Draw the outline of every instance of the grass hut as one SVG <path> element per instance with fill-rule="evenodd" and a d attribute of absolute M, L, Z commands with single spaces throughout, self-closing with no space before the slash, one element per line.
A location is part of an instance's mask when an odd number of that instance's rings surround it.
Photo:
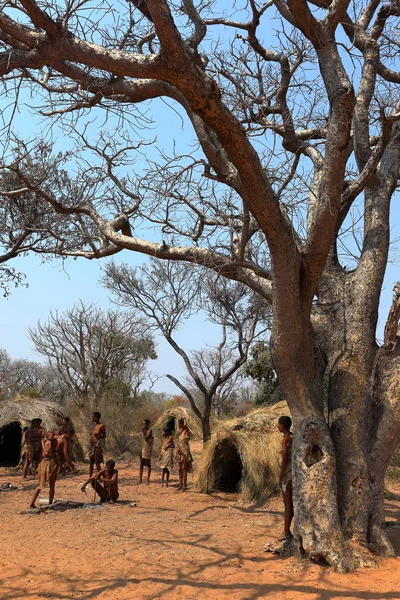
<path fill-rule="evenodd" d="M 284 414 L 290 414 L 286 402 L 281 402 L 271 407 L 256 410 L 244 417 L 235 421 L 230 421 L 217 425 L 210 441 L 206 444 L 196 473 L 195 480 L 196 487 L 202 492 L 221 491 L 239 493 L 241 501 L 245 504 L 265 502 L 276 488 L 279 478 L 280 462 L 281 436 L 276 427 L 277 419 Z"/>
<path fill-rule="evenodd" d="M 64 416 L 65 412 L 59 405 L 51 401 L 23 396 L 17 396 L 16 398 L 0 402 L 0 467 L 10 467 L 17 466 L 20 460 L 22 443 L 22 439 L 24 428 L 29 427 L 32 419 L 37 418 L 41 418 L 43 427 L 47 430 L 54 430 L 58 428 L 60 419 Z M 83 453 L 79 442 L 74 440 L 74 457 L 79 460 Z"/>
<path fill-rule="evenodd" d="M 174 431 L 178 431 L 178 420 L 182 418 L 184 419 L 186 424 L 191 432 L 193 439 L 202 439 L 202 432 L 200 420 L 190 408 L 179 406 L 174 406 L 164 412 L 154 425 L 154 429 L 160 431 L 167 427 Z"/>

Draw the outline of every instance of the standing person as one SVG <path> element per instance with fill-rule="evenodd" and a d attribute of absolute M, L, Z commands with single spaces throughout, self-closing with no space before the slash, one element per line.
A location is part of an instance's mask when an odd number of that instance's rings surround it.
<path fill-rule="evenodd" d="M 178 491 L 181 490 L 186 491 L 187 487 L 187 476 L 192 470 L 193 459 L 190 448 L 190 431 L 183 418 L 178 420 L 178 449 L 176 455 L 178 462 L 179 484 Z"/>
<path fill-rule="evenodd" d="M 105 465 L 104 469 L 97 472 L 95 476 L 92 476 L 82 485 L 81 490 L 85 492 L 86 485 L 90 482 L 93 488 L 99 496 L 101 503 L 106 502 L 116 502 L 119 496 L 118 481 L 118 471 L 115 467 L 115 460 L 108 460 Z M 103 479 L 103 486 L 98 480 Z"/>
<path fill-rule="evenodd" d="M 53 504 L 55 489 L 55 484 L 58 472 L 57 445 L 57 441 L 53 432 L 47 432 L 45 439 L 41 441 L 42 455 L 42 459 L 39 466 L 39 481 L 31 501 L 30 508 L 35 508 L 35 503 L 40 492 L 43 489 L 49 484 L 49 504 Z"/>
<path fill-rule="evenodd" d="M 147 484 L 151 483 L 150 482 L 151 468 L 151 461 L 153 445 L 153 441 L 154 441 L 152 429 L 150 427 L 150 419 L 144 419 L 142 426 L 142 437 L 143 439 L 142 444 L 140 461 L 139 480 L 138 484 L 142 484 L 143 475 L 143 471 L 144 467 L 147 467 Z"/>
<path fill-rule="evenodd" d="M 75 474 L 77 473 L 76 468 L 72 462 L 71 458 L 72 442 L 75 432 L 69 417 L 65 416 L 62 420 L 60 426 L 57 431 L 55 436 L 57 440 L 57 452 L 59 456 L 60 467 L 59 468 L 59 475 L 63 469 L 64 475 L 68 470 Z"/>
<path fill-rule="evenodd" d="M 282 457 L 279 481 L 279 485 L 282 491 L 282 495 L 284 504 L 284 529 L 282 534 L 278 539 L 278 541 L 283 541 L 292 537 L 292 534 L 290 529 L 294 513 L 293 509 L 292 486 L 292 434 L 290 430 L 292 423 L 292 419 L 288 416 L 281 416 L 278 420 L 277 426 L 280 432 L 283 434 L 281 451 Z"/>
<path fill-rule="evenodd" d="M 101 469 L 101 464 L 104 463 L 104 441 L 106 437 L 106 430 L 104 424 L 100 423 L 101 416 L 100 412 L 92 412 L 92 420 L 94 424 L 90 434 L 89 445 L 89 458 L 90 462 L 89 469 L 89 477 L 93 475 L 94 466 L 96 465 L 96 470 L 98 473 Z"/>
<path fill-rule="evenodd" d="M 164 480 L 166 477 L 166 488 L 169 484 L 170 473 L 172 470 L 174 463 L 174 451 L 175 445 L 172 433 L 168 428 L 164 428 L 162 433 L 163 437 L 163 440 L 160 453 L 160 466 L 162 470 L 162 488 L 164 485 Z"/>
<path fill-rule="evenodd" d="M 41 461 L 42 451 L 41 443 L 44 438 L 45 432 L 44 428 L 41 425 L 42 421 L 41 417 L 32 419 L 30 427 L 26 431 L 24 435 L 24 448 L 25 461 L 23 471 L 23 479 L 26 479 L 29 466 L 31 466 L 31 474 L 36 476 L 37 469 L 40 462 Z"/>

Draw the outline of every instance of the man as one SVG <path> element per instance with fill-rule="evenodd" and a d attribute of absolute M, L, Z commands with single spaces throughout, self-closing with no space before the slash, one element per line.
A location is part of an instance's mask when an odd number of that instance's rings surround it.
<path fill-rule="evenodd" d="M 35 477 L 38 466 L 41 460 L 42 450 L 41 443 L 44 437 L 45 433 L 44 429 L 41 425 L 43 419 L 37 418 L 32 419 L 30 427 L 26 431 L 24 435 L 24 453 L 25 459 L 23 471 L 23 479 L 27 479 L 28 468 L 31 467 L 31 474 Z"/>
<path fill-rule="evenodd" d="M 292 420 L 289 416 L 284 415 L 279 417 L 277 426 L 282 436 L 281 450 L 282 456 L 279 480 L 279 486 L 282 491 L 282 496 L 284 504 L 284 527 L 283 532 L 277 541 L 283 541 L 292 538 L 291 528 L 294 512 L 293 506 L 292 487 L 292 434 L 291 430 Z"/>
<path fill-rule="evenodd" d="M 97 472 L 95 476 L 92 476 L 82 485 L 81 490 L 86 493 L 86 487 L 90 481 L 90 484 L 99 496 L 101 503 L 106 502 L 116 502 L 119 496 L 118 483 L 118 471 L 115 467 L 115 460 L 108 460 L 104 469 Z M 103 486 L 98 480 L 103 479 Z"/>
<path fill-rule="evenodd" d="M 90 433 L 89 448 L 89 457 L 90 461 L 89 472 L 89 476 L 92 477 L 94 468 L 95 464 L 97 473 L 101 470 L 101 465 L 104 461 L 103 450 L 104 452 L 104 440 L 106 437 L 106 430 L 104 424 L 100 423 L 101 415 L 98 411 L 92 413 L 92 419 L 94 426 Z"/>
<path fill-rule="evenodd" d="M 152 430 L 150 427 L 150 419 L 144 419 L 142 426 L 142 436 L 143 440 L 142 445 L 140 461 L 139 484 L 143 483 L 142 482 L 143 476 L 143 470 L 146 466 L 148 470 L 147 475 L 147 484 L 151 483 L 150 482 L 151 468 L 151 462 L 153 443 L 153 439 L 154 441 Z"/>
<path fill-rule="evenodd" d="M 39 468 L 39 481 L 31 501 L 30 508 L 36 508 L 35 503 L 41 489 L 45 488 L 48 483 L 49 485 L 49 504 L 53 504 L 55 489 L 55 484 L 58 472 L 57 445 L 57 441 L 55 438 L 54 433 L 48 432 L 45 439 L 41 443 L 41 447 L 42 451 L 41 456 L 42 459 Z"/>
<path fill-rule="evenodd" d="M 69 471 L 75 474 L 78 472 L 71 459 L 72 442 L 75 432 L 69 417 L 65 416 L 62 420 L 60 426 L 57 431 L 55 436 L 57 440 L 57 453 L 59 457 L 59 461 L 60 465 L 59 470 L 59 474 L 63 471 L 65 475 Z"/>

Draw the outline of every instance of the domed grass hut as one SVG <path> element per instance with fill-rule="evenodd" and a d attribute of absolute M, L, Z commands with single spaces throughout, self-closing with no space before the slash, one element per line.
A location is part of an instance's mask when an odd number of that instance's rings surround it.
<path fill-rule="evenodd" d="M 178 423 L 179 419 L 183 418 L 191 433 L 192 439 L 197 440 L 202 439 L 202 432 L 200 420 L 190 408 L 184 407 L 178 405 L 166 410 L 159 418 L 154 425 L 154 429 L 161 432 L 166 426 L 172 431 L 178 431 Z"/>
<path fill-rule="evenodd" d="M 0 467 L 14 467 L 19 464 L 21 456 L 22 442 L 22 438 L 25 428 L 29 427 L 33 418 L 42 418 L 42 425 L 46 431 L 50 430 L 53 431 L 58 428 L 60 420 L 65 414 L 62 408 L 57 404 L 48 400 L 42 399 L 36 399 L 25 396 L 17 396 L 16 398 L 0 402 Z M 73 447 L 73 452 L 75 460 L 79 460 L 83 458 L 83 452 L 81 447 L 75 436 Z"/>
<path fill-rule="evenodd" d="M 210 440 L 206 445 L 199 463 L 195 479 L 195 486 L 202 492 L 221 491 L 238 493 L 243 504 L 260 504 L 266 501 L 278 485 L 281 455 L 281 435 L 277 429 L 277 421 L 280 415 L 290 415 L 289 410 L 286 402 L 281 402 L 273 406 L 257 410 L 238 420 L 218 424 Z"/>

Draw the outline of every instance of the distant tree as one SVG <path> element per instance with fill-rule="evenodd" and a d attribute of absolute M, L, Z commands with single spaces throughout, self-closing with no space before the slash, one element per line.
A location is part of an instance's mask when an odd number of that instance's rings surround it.
<path fill-rule="evenodd" d="M 47 323 L 39 322 L 36 328 L 30 329 L 30 336 L 38 352 L 47 358 L 49 363 L 71 392 L 79 405 L 89 404 L 92 408 L 97 405 L 108 385 L 118 380 L 136 389 L 143 376 L 147 360 L 156 358 L 153 341 L 148 332 L 148 326 L 144 320 L 136 318 L 131 314 L 112 311 L 105 312 L 92 305 L 80 304 L 61 314 L 52 312 Z"/>
<path fill-rule="evenodd" d="M 282 394 L 275 371 L 274 371 L 268 344 L 264 342 L 256 342 L 250 350 L 250 357 L 243 368 L 243 374 L 258 383 L 258 391 L 255 398 L 255 405 L 269 405 L 278 402 L 282 399 Z"/>
<path fill-rule="evenodd" d="M 189 383 L 171 374 L 166 375 L 181 390 L 188 400 L 192 409 L 201 421 L 204 442 L 210 438 L 210 415 L 218 394 L 246 361 L 250 345 L 269 324 L 269 306 L 243 285 L 232 283 L 204 272 L 199 276 L 193 266 L 185 264 L 168 263 L 152 259 L 149 267 L 133 269 L 125 265 L 120 266 L 110 263 L 105 268 L 104 284 L 115 296 L 118 303 L 147 317 L 154 328 L 160 332 L 178 355 L 182 358 L 188 374 Z M 220 327 L 220 343 L 214 348 L 187 352 L 178 344 L 175 334 L 184 321 L 194 314 L 203 311 L 208 319 Z M 201 400 L 200 404 L 193 392 L 193 386 Z M 219 396 L 220 402 L 224 396 Z"/>
<path fill-rule="evenodd" d="M 2 398 L 11 398 L 18 394 L 39 397 L 47 397 L 59 402 L 63 402 L 67 399 L 69 391 L 60 378 L 50 365 L 24 359 L 12 359 L 5 350 L 0 350 L 0 394 Z"/>

